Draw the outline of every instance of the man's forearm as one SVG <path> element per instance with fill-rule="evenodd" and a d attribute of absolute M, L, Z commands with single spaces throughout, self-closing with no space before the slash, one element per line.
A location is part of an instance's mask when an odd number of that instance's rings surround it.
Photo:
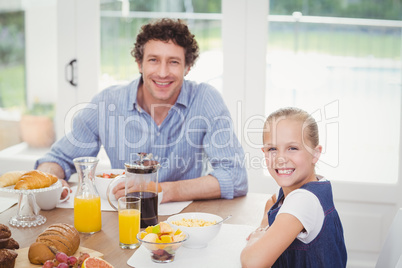
<path fill-rule="evenodd" d="M 64 179 L 65 178 L 65 174 L 64 171 L 60 165 L 56 163 L 52 162 L 43 162 L 45 163 L 41 163 L 37 168 L 37 170 L 38 170 L 49 173 L 54 175 L 60 179 Z"/>
<path fill-rule="evenodd" d="M 210 175 L 205 176 L 193 179 L 171 182 L 164 182 L 160 184 L 163 190 L 163 202 L 182 201 L 196 200 L 203 199 L 213 199 L 220 198 L 221 196 L 220 186 L 218 180 L 214 177 Z"/>

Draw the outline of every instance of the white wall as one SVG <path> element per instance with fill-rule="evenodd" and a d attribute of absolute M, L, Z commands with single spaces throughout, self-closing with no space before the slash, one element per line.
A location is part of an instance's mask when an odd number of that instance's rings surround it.
<path fill-rule="evenodd" d="M 262 126 L 266 116 L 265 111 L 266 65 L 267 37 L 268 0 L 257 0 L 253 1 L 241 0 L 222 0 L 222 7 L 223 18 L 222 27 L 224 59 L 223 72 L 223 96 L 233 118 L 236 132 L 242 144 L 246 154 L 246 164 L 248 169 L 249 181 L 249 188 L 250 192 L 273 193 L 276 187 L 274 181 L 263 174 L 263 169 L 261 163 L 263 159 L 261 150 L 262 136 Z"/>
<path fill-rule="evenodd" d="M 100 6 L 99 0 L 88 0 L 84 1 L 74 0 L 59 0 L 57 6 L 57 28 L 58 52 L 57 57 L 58 64 L 57 69 L 58 85 L 57 83 L 58 95 L 58 103 L 56 113 L 56 132 L 57 138 L 63 137 L 65 133 L 71 126 L 66 118 L 73 113 L 72 107 L 78 103 L 89 102 L 94 95 L 98 92 L 100 72 L 100 16 L 99 12 Z M 77 61 L 75 74 L 77 86 L 71 85 L 66 78 L 66 65 L 75 59 Z M 70 71 L 67 78 L 71 78 Z"/>

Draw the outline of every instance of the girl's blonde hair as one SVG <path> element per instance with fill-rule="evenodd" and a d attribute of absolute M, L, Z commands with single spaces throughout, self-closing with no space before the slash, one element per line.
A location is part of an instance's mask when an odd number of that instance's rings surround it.
<path fill-rule="evenodd" d="M 309 141 L 314 148 L 319 145 L 319 135 L 318 126 L 314 118 L 304 110 L 294 107 L 288 107 L 286 108 L 282 108 L 277 110 L 269 115 L 264 124 L 264 129 L 263 134 L 268 131 L 269 127 L 276 123 L 280 122 L 282 120 L 286 119 L 290 119 L 299 120 L 303 122 L 303 134 L 306 134 L 305 138 Z"/>

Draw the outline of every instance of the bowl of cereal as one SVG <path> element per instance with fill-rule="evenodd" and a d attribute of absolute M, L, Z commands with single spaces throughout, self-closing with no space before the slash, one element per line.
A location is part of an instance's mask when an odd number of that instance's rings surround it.
<path fill-rule="evenodd" d="M 168 218 L 167 221 L 173 228 L 182 230 L 189 235 L 189 239 L 184 242 L 183 246 L 187 248 L 202 248 L 207 247 L 208 243 L 217 236 L 221 228 L 222 223 L 215 224 L 223 220 L 220 216 L 214 214 L 206 213 L 195 212 L 193 213 L 183 213 L 174 215 Z"/>

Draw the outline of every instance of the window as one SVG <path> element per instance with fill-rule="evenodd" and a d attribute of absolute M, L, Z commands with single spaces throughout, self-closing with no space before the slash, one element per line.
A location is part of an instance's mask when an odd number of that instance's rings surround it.
<path fill-rule="evenodd" d="M 25 41 L 24 11 L 14 11 L 0 10 L 0 98 L 0 150 L 12 145 L 19 143 L 20 139 L 18 133 L 18 122 L 21 111 L 21 107 L 25 107 Z"/>
<path fill-rule="evenodd" d="M 208 82 L 221 91 L 222 61 L 221 18 L 221 5 L 220 1 L 188 1 L 184 0 L 168 1 L 132 1 L 124 0 L 101 3 L 101 89 L 113 84 L 121 82 L 123 83 L 140 76 L 135 59 L 129 54 L 134 45 L 136 36 L 142 25 L 153 19 L 165 17 L 179 18 L 185 20 L 191 30 L 195 35 L 200 47 L 200 57 L 187 78 L 193 80 L 200 82 Z M 210 59 L 214 59 L 215 64 L 211 67 Z"/>
<path fill-rule="evenodd" d="M 401 65 L 401 5 L 400 1 L 384 0 L 381 5 L 369 4 L 363 6 L 362 1 L 342 2 L 330 1 L 325 4 L 312 1 L 299 4 L 285 0 L 270 0 L 268 22 L 268 40 L 266 70 L 266 91 L 261 94 L 259 86 L 249 85 L 260 77 L 245 72 L 263 72 L 264 67 L 252 65 L 262 59 L 246 50 L 239 52 L 236 42 L 244 44 L 256 25 L 248 26 L 247 31 L 239 25 L 230 33 L 232 37 L 239 35 L 240 39 L 229 39 L 230 46 L 236 47 L 236 51 L 224 51 L 233 68 L 224 68 L 234 76 L 227 78 L 224 83 L 234 83 L 223 94 L 231 111 L 235 110 L 239 100 L 246 104 L 240 114 L 261 114 L 253 109 L 264 105 L 258 102 L 261 97 L 252 97 L 260 94 L 265 96 L 265 116 L 279 107 L 295 105 L 313 113 L 321 124 L 321 136 L 324 152 L 318 167 L 318 173 L 329 174 L 336 180 L 346 180 L 396 183 L 399 163 Z M 2 59 L 0 73 L 0 144 L 0 149 L 19 142 L 19 119 L 24 110 L 34 107 L 36 101 L 42 109 L 57 104 L 58 110 L 65 100 L 56 89 L 60 89 L 57 79 L 56 70 L 64 70 L 64 62 L 56 57 L 67 48 L 57 48 L 56 34 L 61 32 L 55 26 L 57 5 L 72 2 L 47 0 L 40 3 L 2 4 L 0 16 L 0 55 Z M 129 81 L 138 76 L 137 66 L 130 53 L 140 26 L 150 19 L 169 16 L 184 19 L 195 34 L 201 49 L 201 56 L 186 78 L 210 83 L 222 91 L 223 56 L 222 27 L 222 2 L 228 3 L 225 13 L 233 17 L 249 18 L 247 11 L 238 6 L 246 3 L 242 1 L 188 0 L 155 0 L 117 1 L 99 0 L 101 31 L 100 37 L 101 79 L 99 91 L 112 84 Z M 4 146 L 5 134 L 14 139 Z M 9 125 L 10 121 L 16 131 L 12 134 Z M 252 6 L 261 4 L 251 1 L 246 4 Z M 85 42 L 80 34 L 79 42 Z M 80 50 L 80 56 L 88 54 Z M 66 62 L 72 59 L 68 54 Z M 86 68 L 77 68 L 80 72 Z M 93 87 L 84 87 L 87 91 Z M 240 140 L 243 134 L 238 133 Z M 239 76 L 247 76 L 246 80 Z"/>
<path fill-rule="evenodd" d="M 271 1 L 269 21 L 269 40 L 267 62 L 267 69 L 266 113 L 268 114 L 280 107 L 289 106 L 297 106 L 313 114 L 320 125 L 320 138 L 325 150 L 316 169 L 318 173 L 331 174 L 331 179 L 364 182 L 394 183 L 398 180 L 401 89 L 401 37 L 402 23 L 398 20 L 401 16 L 401 9 L 395 8 L 393 10 L 373 8 L 371 14 L 367 9 L 367 15 L 359 2 L 334 9 L 321 10 L 318 5 L 311 4 L 299 8 L 304 12 L 293 12 L 285 7 L 283 2 Z M 357 15 L 366 19 L 355 18 Z"/>
<path fill-rule="evenodd" d="M 18 2 L 3 3 L 0 9 L 0 129 L 0 150 L 23 141 L 28 142 L 31 146 L 46 147 L 51 145 L 54 140 L 54 129 L 53 125 L 54 105 L 56 101 L 56 38 L 55 17 L 55 4 L 50 1 L 43 1 L 39 4 L 27 3 L 23 5 Z M 49 132 L 43 132 L 44 128 L 49 128 Z M 45 122 L 45 127 L 39 125 Z M 38 137 L 34 134 L 38 130 Z M 46 27 L 46 31 L 42 30 Z M 38 120 L 42 122 L 38 124 Z"/>

